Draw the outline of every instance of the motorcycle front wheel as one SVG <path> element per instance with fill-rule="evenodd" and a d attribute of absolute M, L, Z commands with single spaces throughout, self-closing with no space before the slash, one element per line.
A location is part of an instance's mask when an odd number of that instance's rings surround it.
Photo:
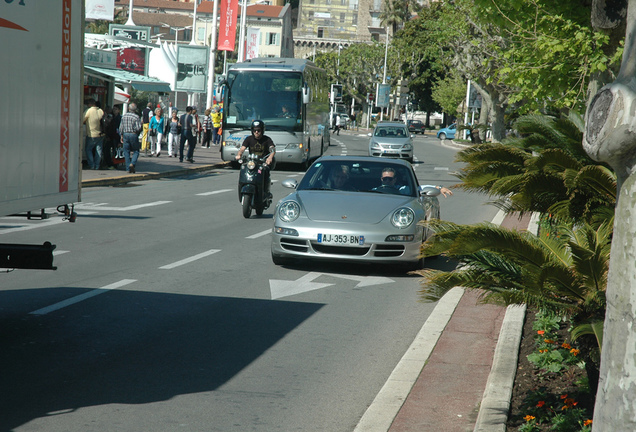
<path fill-rule="evenodd" d="M 244 218 L 250 218 L 252 209 L 251 204 L 251 196 L 247 194 L 245 194 L 241 196 L 242 210 Z"/>

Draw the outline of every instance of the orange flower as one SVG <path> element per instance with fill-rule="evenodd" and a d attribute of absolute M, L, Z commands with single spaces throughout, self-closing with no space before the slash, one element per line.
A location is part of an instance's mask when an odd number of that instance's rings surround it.
<path fill-rule="evenodd" d="M 536 406 L 540 408 L 544 406 L 545 405 L 545 401 L 539 401 Z"/>
<path fill-rule="evenodd" d="M 550 344 L 554 343 L 554 340 L 548 339 L 544 339 L 544 342 Z"/>
<path fill-rule="evenodd" d="M 585 420 L 583 424 L 584 426 L 588 426 L 592 424 L 593 422 L 594 421 L 590 419 L 586 419 L 588 420 Z"/>
<path fill-rule="evenodd" d="M 546 334 L 545 333 L 545 331 L 544 330 L 540 330 L 536 332 L 540 335 Z"/>
<path fill-rule="evenodd" d="M 574 355 L 575 356 L 577 356 L 580 352 L 580 350 L 574 348 L 570 350 L 570 353 Z"/>
<path fill-rule="evenodd" d="M 561 395 L 560 397 L 562 400 L 567 398 L 568 397 L 567 393 L 566 395 Z"/>
<path fill-rule="evenodd" d="M 535 419 L 535 417 L 530 415 L 526 415 L 524 418 L 524 420 L 526 420 L 528 422 Z"/>
<path fill-rule="evenodd" d="M 546 349 L 541 349 L 540 348 L 539 353 L 545 353 L 549 351 Z"/>
<path fill-rule="evenodd" d="M 571 398 L 567 398 L 567 394 L 565 400 L 562 395 L 562 397 L 561 398 L 564 399 L 564 407 L 563 405 L 562 410 L 564 410 L 572 408 L 578 404 L 575 400 Z"/>
<path fill-rule="evenodd" d="M 561 346 L 566 349 L 571 349 L 571 345 L 567 343 L 563 343 Z"/>

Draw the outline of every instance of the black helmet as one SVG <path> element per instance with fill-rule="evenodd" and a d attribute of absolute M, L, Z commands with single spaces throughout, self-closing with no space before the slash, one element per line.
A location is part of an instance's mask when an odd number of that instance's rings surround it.
<path fill-rule="evenodd" d="M 251 130 L 253 133 L 256 129 L 260 129 L 264 134 L 265 129 L 265 125 L 263 121 L 259 120 L 254 120 L 251 124 Z"/>

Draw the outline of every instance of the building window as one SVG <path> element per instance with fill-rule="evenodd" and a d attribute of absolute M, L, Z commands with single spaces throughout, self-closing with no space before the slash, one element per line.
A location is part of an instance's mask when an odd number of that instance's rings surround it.
<path fill-rule="evenodd" d="M 309 20 L 313 20 L 314 18 L 314 11 L 309 11 L 308 14 L 308 18 Z"/>
<path fill-rule="evenodd" d="M 340 23 L 344 23 L 345 22 L 346 14 L 347 13 L 340 13 Z"/>
<path fill-rule="evenodd" d="M 319 38 L 323 38 L 324 33 L 324 29 L 322 28 L 318 28 L 317 33 L 317 37 Z"/>
<path fill-rule="evenodd" d="M 356 26 L 357 24 L 357 18 L 358 18 L 357 14 L 353 14 L 352 19 L 352 25 Z"/>

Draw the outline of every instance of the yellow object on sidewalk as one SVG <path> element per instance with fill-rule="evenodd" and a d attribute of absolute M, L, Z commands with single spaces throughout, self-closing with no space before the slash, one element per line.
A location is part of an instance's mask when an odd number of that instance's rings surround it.
<path fill-rule="evenodd" d="M 143 126 L 143 133 L 142 137 L 141 150 L 144 151 L 148 150 L 149 145 L 148 144 L 148 135 L 149 123 L 144 123 Z"/>

